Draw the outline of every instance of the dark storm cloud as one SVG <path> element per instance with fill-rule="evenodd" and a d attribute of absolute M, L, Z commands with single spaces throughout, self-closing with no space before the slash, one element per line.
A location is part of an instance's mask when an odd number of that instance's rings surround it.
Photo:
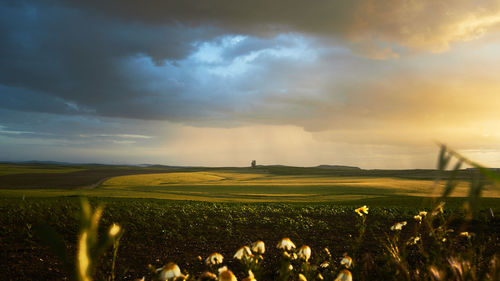
<path fill-rule="evenodd" d="M 255 95 L 265 94 L 260 90 L 241 87 L 237 84 L 251 81 L 251 77 L 242 78 L 225 77 L 236 72 L 228 68 L 235 58 L 255 54 L 261 62 L 267 57 L 259 51 L 271 49 L 277 51 L 297 45 L 296 40 L 281 36 L 266 39 L 255 37 L 224 37 L 226 30 L 211 26 L 187 26 L 183 23 L 156 24 L 146 21 L 124 21 L 105 14 L 52 2 L 27 2 L 2 3 L 0 33 L 2 44 L 0 73 L 1 107 L 5 109 L 63 114 L 91 114 L 102 116 L 164 120 L 192 123 L 230 119 L 232 113 Z M 194 53 L 202 50 L 206 44 L 220 51 L 217 64 L 190 56 Z M 244 41 L 239 44 L 228 40 Z M 224 73 L 215 74 L 216 70 Z"/>
<path fill-rule="evenodd" d="M 151 24 L 174 24 L 181 23 L 193 26 L 215 25 L 224 28 L 227 32 L 267 36 L 282 32 L 299 32 L 315 34 L 328 37 L 340 37 L 354 43 L 353 48 L 379 58 L 392 55 L 392 43 L 412 48 L 436 51 L 445 51 L 450 43 L 475 38 L 499 22 L 500 3 L 494 0 L 476 1 L 461 0 L 441 1 L 426 0 L 418 1 L 385 0 L 321 1 L 284 0 L 274 1 L 261 0 L 253 1 L 239 1 L 223 0 L 207 1 L 191 0 L 185 1 L 165 0 L 148 1 L 147 5 L 143 2 L 131 0 L 114 1 L 82 0 L 72 0 L 63 3 L 109 16 L 127 22 L 145 22 Z"/>
<path fill-rule="evenodd" d="M 175 102 L 182 103 L 169 88 L 162 89 L 164 94 L 159 101 L 153 93 L 144 92 L 140 84 L 145 82 L 131 78 L 128 74 L 135 69 L 123 69 L 122 61 L 130 57 L 143 56 L 148 58 L 157 66 L 183 58 L 191 52 L 195 46 L 195 42 L 210 39 L 219 33 L 214 28 L 184 28 L 177 26 L 148 26 L 138 22 L 125 25 L 100 16 L 70 8 L 32 2 L 3 2 L 0 9 L 0 39 L 1 43 L 0 64 L 0 78 L 2 107 L 13 109 L 43 111 L 57 113 L 67 112 L 67 104 L 71 103 L 78 106 L 73 109 L 86 108 L 100 115 L 119 116 L 126 116 L 138 118 L 164 118 L 170 111 L 154 107 L 159 103 L 173 103 L 172 111 L 179 107 Z"/>
<path fill-rule="evenodd" d="M 0 146 L 4 159 L 82 161 L 176 162 L 191 165 L 234 165 L 236 159 L 242 166 L 255 157 L 273 163 L 313 165 L 334 160 L 358 165 L 361 158 L 368 167 L 386 167 L 398 162 L 403 167 L 426 166 L 420 152 L 428 150 L 430 139 L 455 140 L 455 148 L 498 147 L 498 74 L 500 62 L 498 34 L 500 19 L 500 3 L 496 0 L 473 1 L 465 0 L 435 1 L 366 0 L 340 1 L 267 0 L 245 1 L 222 0 L 208 1 L 148 1 L 46 0 L 0 1 Z M 411 157 L 405 154 L 405 146 L 416 146 Z"/>
<path fill-rule="evenodd" d="M 282 124 L 306 124 L 320 119 L 333 107 L 335 112 L 346 112 L 335 105 L 345 99 L 366 109 L 365 88 L 381 71 L 382 66 L 368 60 L 364 61 L 352 54 L 353 50 L 378 59 L 397 57 L 403 48 L 442 51 L 452 42 L 470 39 L 498 23 L 498 3 L 487 0 L 475 5 L 459 0 L 440 4 L 433 1 L 320 1 L 152 1 L 146 5 L 138 1 L 6 1 L 0 3 L 0 74 L 1 108 L 24 111 L 166 120 L 196 124 L 219 124 L 221 120 Z M 338 56 L 321 53 L 323 49 L 339 48 L 343 53 Z M 361 86 L 354 89 L 342 85 L 353 83 Z"/>
<path fill-rule="evenodd" d="M 264 0 L 252 1 L 230 1 L 226 0 L 208 1 L 191 0 L 187 1 L 153 1 L 146 4 L 136 1 L 108 1 L 104 3 L 100 1 L 76 1 L 65 2 L 76 7 L 90 10 L 111 16 L 124 21 L 139 21 L 154 24 L 166 24 L 184 23 L 191 26 L 214 25 L 219 25 L 230 32 L 259 35 L 269 35 L 278 32 L 294 30 L 314 32 L 315 33 L 323 31 L 342 30 L 358 5 L 356 1 L 323 1 L 314 3 L 299 0 L 285 1 L 268 1 Z"/>

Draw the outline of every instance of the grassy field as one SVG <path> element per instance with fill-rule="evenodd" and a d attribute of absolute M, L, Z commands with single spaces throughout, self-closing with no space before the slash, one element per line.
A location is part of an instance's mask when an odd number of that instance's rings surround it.
<path fill-rule="evenodd" d="M 0 164 L 0 189 L 73 189 L 93 187 L 101 182 L 106 178 L 124 175 L 155 173 L 168 172 L 173 170 L 167 167 L 144 167 L 122 166 L 100 165 L 65 165 L 43 164 Z"/>
<path fill-rule="evenodd" d="M 148 264 L 159 267 L 170 261 L 174 261 L 184 268 L 198 273 L 206 268 L 197 258 L 198 254 L 204 258 L 216 251 L 224 255 L 226 264 L 240 277 L 246 274 L 233 256 L 238 247 L 262 239 L 268 246 L 268 280 L 273 279 L 271 268 L 275 268 L 280 255 L 274 245 L 283 237 L 289 237 L 298 245 L 307 244 L 313 249 L 313 259 L 318 259 L 322 249 L 327 246 L 336 258 L 341 257 L 349 248 L 359 231 L 356 226 L 359 216 L 352 210 L 366 203 L 370 208 L 367 224 L 366 238 L 362 245 L 363 251 L 381 259 L 383 234 L 396 221 L 407 220 L 410 225 L 402 232 L 403 237 L 409 237 L 414 226 L 412 217 L 419 211 L 428 209 L 432 200 L 428 198 L 411 197 L 385 198 L 375 198 L 340 202 L 292 203 L 224 203 L 144 199 L 94 198 L 90 202 L 95 206 L 100 204 L 105 206 L 101 232 L 105 232 L 111 223 L 118 222 L 126 230 L 120 245 L 117 263 L 118 280 L 132 280 L 148 274 Z M 16 198 L 0 198 L 0 248 L 0 259 L 6 262 L 0 264 L 0 271 L 5 280 L 62 280 L 66 275 L 58 261 L 37 236 L 36 227 L 41 223 L 46 223 L 55 229 L 67 243 L 70 255 L 74 255 L 79 226 L 80 200 L 74 197 L 34 198 L 23 200 Z M 477 220 L 469 223 L 465 229 L 477 233 L 479 241 L 496 239 L 500 233 L 500 220 L 488 218 L 490 212 L 482 211 Z M 448 198 L 444 214 L 449 217 L 465 201 L 460 198 Z M 500 212 L 499 199 L 485 198 L 481 201 L 483 209 L 491 207 L 494 213 Z M 368 280 L 380 280 L 388 274 L 387 268 L 376 266 Z M 102 281 L 109 267 L 109 255 L 102 260 L 98 275 Z M 499 250 L 497 245 L 488 249 L 494 252 Z M 449 227 L 456 227 L 461 224 L 455 221 Z M 384 262 L 375 260 L 375 264 Z"/>
<path fill-rule="evenodd" d="M 0 164 L 0 176 L 8 175 L 21 174 L 26 174 L 33 173 L 37 174 L 54 173 L 69 173 L 73 172 L 82 171 L 83 169 L 77 167 L 73 167 L 61 165 L 33 165 L 25 164 L 27 165 L 11 164 Z"/>
<path fill-rule="evenodd" d="M 318 253 L 327 246 L 337 259 L 350 250 L 359 229 L 359 217 L 353 210 L 363 205 L 370 207 L 361 253 L 354 255 L 360 262 L 367 254 L 374 260 L 362 263 L 373 266 L 367 274 L 363 266 L 352 269 L 355 276 L 364 276 L 365 280 L 392 280 L 395 275 L 394 268 L 385 266 L 387 258 L 382 255 L 384 235 L 395 222 L 405 220 L 410 223 L 400 236 L 408 240 L 412 234 L 410 230 L 416 227 L 413 216 L 423 209 L 428 211 L 442 191 L 444 184 L 433 182 L 436 172 L 432 170 L 393 171 L 339 170 L 288 167 L 230 168 L 180 168 L 164 167 L 88 166 L 54 167 L 49 165 L 42 168 L 32 167 L 8 167 L 0 177 L 0 206 L 0 259 L 7 262 L 0 264 L 0 271 L 6 280 L 62 280 L 69 276 L 62 269 L 61 264 L 41 241 L 36 230 L 40 224 L 51 225 L 66 242 L 69 255 L 74 257 L 79 228 L 80 196 L 89 197 L 93 206 L 103 205 L 105 209 L 102 224 L 101 235 L 112 222 L 118 222 L 125 230 L 118 255 L 117 268 L 118 280 L 133 280 L 148 274 L 148 263 L 158 268 L 171 260 L 197 274 L 207 268 L 197 257 L 205 257 L 216 250 L 225 256 L 225 262 L 241 279 L 246 273 L 232 257 L 236 249 L 257 240 L 263 240 L 267 243 L 269 256 L 264 280 L 273 280 L 280 253 L 274 247 L 279 239 L 288 236 L 298 245 L 306 244 L 312 247 L 315 262 L 320 262 Z M 457 188 L 446 201 L 444 217 L 448 218 L 447 227 L 456 228 L 456 232 L 446 232 L 451 241 L 461 231 L 476 232 L 478 242 L 487 257 L 499 252 L 500 219 L 494 215 L 500 213 L 500 193 L 498 188 L 487 186 L 479 203 L 479 212 L 474 220 L 463 222 L 461 218 L 468 191 L 467 172 L 461 170 Z M 104 280 L 109 268 L 110 252 L 100 261 L 97 275 L 99 280 Z"/>
<path fill-rule="evenodd" d="M 140 198 L 225 202 L 321 202 L 355 200 L 373 198 L 402 197 L 406 196 L 427 197 L 440 195 L 444 185 L 427 179 L 411 179 L 400 177 L 346 176 L 335 174 L 304 174 L 294 175 L 283 173 L 272 173 L 267 170 L 259 169 L 206 169 L 202 171 L 185 171 L 171 170 L 167 173 L 158 173 L 153 169 L 145 170 L 141 169 L 133 170 L 118 167 L 113 170 L 107 169 L 91 170 L 87 172 L 106 176 L 93 186 L 89 185 L 83 188 L 39 188 L 33 189 L 25 186 L 21 188 L 8 188 L 0 189 L 0 194 L 4 197 L 39 197 L 74 196 Z M 458 197 L 466 197 L 468 190 L 468 182 L 461 181 L 451 196 Z M 500 198 L 500 189 L 489 186 L 483 192 L 483 197 L 494 198 Z M 63 174 L 69 177 L 82 172 L 69 173 Z M 123 176 L 119 173 L 133 173 L 137 174 Z M 43 179 L 44 174 L 40 173 L 38 177 Z"/>
<path fill-rule="evenodd" d="M 115 194 L 118 190 L 122 194 L 140 194 L 141 197 L 186 200 L 219 201 L 242 201 L 249 202 L 278 201 L 338 201 L 391 196 L 421 196 L 425 197 L 441 194 L 443 186 L 428 180 L 417 180 L 396 178 L 350 177 L 311 175 L 279 175 L 264 173 L 246 173 L 229 171 L 215 172 L 195 172 L 137 175 L 116 177 L 106 181 L 98 188 L 100 192 L 109 191 Z M 463 197 L 467 196 L 468 188 L 468 183 L 462 181 L 451 196 Z M 500 197 L 499 189 L 489 188 L 483 192 L 483 197 Z"/>

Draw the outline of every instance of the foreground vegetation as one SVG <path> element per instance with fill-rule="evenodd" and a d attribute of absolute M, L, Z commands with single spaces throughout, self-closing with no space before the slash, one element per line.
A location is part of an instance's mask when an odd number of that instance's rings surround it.
<path fill-rule="evenodd" d="M 289 237 L 297 246 L 308 245 L 312 250 L 311 263 L 322 262 L 323 248 L 328 246 L 336 264 L 346 252 L 354 258 L 357 266 L 366 253 L 373 259 L 371 269 L 366 274 L 365 280 L 380 280 L 393 273 L 394 268 L 385 265 L 386 260 L 381 254 L 384 250 L 385 233 L 390 233 L 390 228 L 395 222 L 407 221 L 408 225 L 402 229 L 401 240 L 410 238 L 417 223 L 412 216 L 423 210 L 430 210 L 431 199 L 416 199 L 410 197 L 392 201 L 372 200 L 367 203 L 370 208 L 366 223 L 366 230 L 357 257 L 349 251 L 359 232 L 359 215 L 353 211 L 361 205 L 362 201 L 338 203 L 214 203 L 137 199 L 102 199 L 96 198 L 89 200 L 93 206 L 105 205 L 100 231 L 103 237 L 114 222 L 118 222 L 125 231 L 120 243 L 116 266 L 117 280 L 133 280 L 149 274 L 148 264 L 158 268 L 170 261 L 175 261 L 183 271 L 188 269 L 193 277 L 210 268 L 204 264 L 204 259 L 214 252 L 219 252 L 225 257 L 224 262 L 240 279 L 248 274 L 233 256 L 236 250 L 242 246 L 262 239 L 267 245 L 264 266 L 265 280 L 273 279 L 276 268 L 280 265 L 280 251 L 274 247 L 282 237 Z M 43 222 L 48 223 L 66 242 L 69 248 L 68 257 L 74 256 L 76 249 L 76 238 L 80 234 L 80 198 L 47 199 L 2 199 L 0 206 L 0 242 L 2 261 L 0 271 L 7 280 L 61 280 L 65 277 L 70 277 L 58 259 L 42 242 L 37 234 L 36 226 Z M 476 220 L 470 221 L 463 231 L 477 233 L 471 241 L 478 250 L 488 251 L 488 255 L 499 251 L 498 242 L 500 231 L 500 219 L 491 217 L 489 207 L 495 215 L 500 211 L 499 199 L 483 199 L 481 203 L 481 209 Z M 457 237 L 463 222 L 459 219 L 463 211 L 459 211 L 465 199 L 450 198 L 445 206 L 444 217 L 451 219 L 450 226 L 456 232 L 447 234 L 451 237 Z M 105 280 L 110 268 L 112 251 L 108 250 L 107 256 L 100 260 L 101 265 L 96 273 L 96 280 Z M 353 271 L 356 280 L 360 280 L 358 273 Z M 202 257 L 203 261 L 197 260 L 198 255 Z"/>
<path fill-rule="evenodd" d="M 353 257 L 357 265 L 364 254 L 369 254 L 373 259 L 372 269 L 367 274 L 366 280 L 380 280 L 393 273 L 385 264 L 383 240 L 394 222 L 407 220 L 408 224 L 401 232 L 401 239 L 409 239 L 417 222 L 412 217 L 421 210 L 430 210 L 431 199 L 403 197 L 398 200 L 379 199 L 333 203 L 217 203 L 139 199 L 117 199 L 95 198 L 90 200 L 92 206 L 104 205 L 100 232 L 103 237 L 114 222 L 119 222 L 124 232 L 118 251 L 116 270 L 117 280 L 133 280 L 149 274 L 148 264 L 158 268 L 170 261 L 175 261 L 183 271 L 188 269 L 193 277 L 210 268 L 204 264 L 204 259 L 214 252 L 219 252 L 225 257 L 224 262 L 240 279 L 248 274 L 233 256 L 236 250 L 242 246 L 262 239 L 267 245 L 263 272 L 266 280 L 273 279 L 276 270 L 280 264 L 280 251 L 274 247 L 282 237 L 289 237 L 297 246 L 308 245 L 312 250 L 311 263 L 321 262 L 323 248 L 328 247 L 337 264 L 346 251 Z M 80 231 L 80 198 L 67 198 L 13 199 L 2 199 L 0 206 L 0 235 L 1 259 L 5 262 L 0 265 L 0 271 L 7 280 L 60 280 L 69 276 L 61 263 L 37 235 L 36 226 L 43 222 L 48 223 L 67 243 L 69 250 L 68 257 L 74 256 L 76 251 L 76 239 Z M 500 219 L 491 217 L 489 207 L 494 214 L 500 212 L 500 199 L 483 199 L 477 219 L 470 222 L 464 231 L 474 232 L 473 245 L 498 254 L 498 235 L 500 231 Z M 366 229 L 358 257 L 350 253 L 350 247 L 359 234 L 359 215 L 353 211 L 364 202 L 370 207 L 366 222 Z M 466 199 L 460 198 L 449 198 L 445 207 L 444 217 L 451 219 L 450 225 L 457 231 L 449 236 L 458 236 L 458 226 L 462 225 L 460 207 Z M 105 280 L 110 270 L 112 249 L 100 261 L 95 280 Z M 202 257 L 203 261 L 197 260 L 198 255 Z"/>
<path fill-rule="evenodd" d="M 1 259 L 9 261 L 0 269 L 6 279 L 132 280 L 143 277 L 147 280 L 281 280 L 423 280 L 500 280 L 499 247 L 500 220 L 494 215 L 499 211 L 499 198 L 479 198 L 485 187 L 498 180 L 498 175 L 471 162 L 480 171 L 472 179 L 467 198 L 448 197 L 461 184 L 457 176 L 461 162 L 469 160 L 443 149 L 438 166 L 441 172 L 447 167 L 452 156 L 458 157 L 458 162 L 442 187 L 443 191 L 441 198 L 430 198 L 410 196 L 383 196 L 326 203 L 227 203 L 101 198 L 90 198 L 90 204 L 75 197 L 43 198 L 3 198 L 0 205 L 0 222 L 3 227 L 0 231 Z"/>

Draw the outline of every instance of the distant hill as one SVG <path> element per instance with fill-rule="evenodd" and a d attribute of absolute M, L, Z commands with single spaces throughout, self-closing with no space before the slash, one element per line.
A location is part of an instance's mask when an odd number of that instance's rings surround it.
<path fill-rule="evenodd" d="M 146 164 L 148 163 L 140 164 L 122 164 L 118 163 L 114 164 L 90 163 L 82 163 L 66 162 L 56 161 L 34 160 L 27 161 L 0 161 L 0 164 L 4 164 L 27 165 L 47 165 L 70 166 L 93 166 L 114 167 L 121 166 L 126 167 L 130 167 L 153 168 L 191 168 L 186 166 L 174 166 L 158 164 Z"/>
<path fill-rule="evenodd" d="M 36 164 L 47 165 L 74 165 L 74 163 L 65 162 L 55 161 L 49 161 L 35 160 L 31 160 L 29 161 L 11 162 L 6 162 L 6 163 L 25 164 L 33 164 L 38 165 Z"/>
<path fill-rule="evenodd" d="M 55 189 L 66 189 L 88 187 L 94 187 L 107 178 L 128 175 L 191 172 L 214 172 L 257 173 L 285 176 L 320 176 L 343 177 L 400 178 L 422 180 L 434 180 L 439 175 L 439 171 L 432 169 L 388 170 L 367 170 L 352 166 L 336 165 L 321 165 L 313 167 L 299 167 L 280 165 L 258 165 L 254 168 L 246 167 L 188 167 L 151 164 L 127 165 L 81 164 L 52 161 L 27 161 L 14 163 L 9 162 L 2 164 L 0 161 L 0 189 L 50 188 Z M 473 170 L 461 170 L 454 176 L 460 180 L 470 180 Z M 440 176 L 444 179 L 451 175 L 451 171 L 446 171 Z"/>
<path fill-rule="evenodd" d="M 314 168 L 327 169 L 344 170 L 362 170 L 358 167 L 351 166 L 337 165 L 319 165 Z"/>
<path fill-rule="evenodd" d="M 284 165 L 276 164 L 274 165 L 257 165 L 257 167 L 262 168 L 280 168 L 301 169 L 321 169 L 342 170 L 361 170 L 361 168 L 352 166 L 336 165 L 321 165 L 310 167 L 301 167 Z"/>
<path fill-rule="evenodd" d="M 0 161 L 0 164 L 4 164 L 23 165 L 37 165 L 58 166 L 111 166 L 109 167 L 116 166 L 134 166 L 136 165 L 132 165 L 122 164 L 124 165 L 116 164 L 112 164 L 90 163 L 80 163 L 68 162 L 56 161 L 34 160 L 31 160 L 27 161 Z"/>

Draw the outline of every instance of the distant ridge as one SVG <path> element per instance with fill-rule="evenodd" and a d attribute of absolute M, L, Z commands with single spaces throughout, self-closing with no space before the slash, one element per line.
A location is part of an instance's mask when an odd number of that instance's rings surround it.
<path fill-rule="evenodd" d="M 74 162 L 51 161 L 41 160 L 30 160 L 26 161 L 0 161 L 0 164 L 6 164 L 29 165 L 47 165 L 70 166 L 107 166 L 112 167 L 121 166 L 130 167 L 153 168 L 191 168 L 188 166 L 174 166 L 158 164 L 135 164 L 119 163 L 109 164 L 85 162 L 80 163 Z"/>
<path fill-rule="evenodd" d="M 327 169 L 344 170 L 362 170 L 358 167 L 353 166 L 335 165 L 319 165 L 314 168 Z"/>
<path fill-rule="evenodd" d="M 105 167 L 107 166 L 111 167 L 118 166 L 126 166 L 137 167 L 137 165 L 121 164 L 113 164 L 91 163 L 92 162 L 84 163 L 67 162 L 57 161 L 35 160 L 29 160 L 27 161 L 0 161 L 0 163 L 5 164 L 31 165 L 45 165 L 66 166 L 101 166 Z"/>
<path fill-rule="evenodd" d="M 130 167 L 151 168 L 209 168 L 236 168 L 234 167 L 217 167 L 195 166 L 182 166 L 176 165 L 154 164 L 144 163 L 138 164 L 116 163 L 111 164 L 95 163 L 84 163 L 56 161 L 42 160 L 14 161 L 4 161 L 0 160 L 0 164 L 8 164 L 31 165 L 49 165 L 72 166 L 107 166 L 111 167 L 122 166 Z M 337 165 L 321 165 L 310 167 L 291 166 L 287 165 L 277 164 L 272 165 L 257 165 L 257 167 L 262 168 L 296 168 L 301 169 L 305 168 L 307 169 L 314 168 L 320 169 L 343 170 L 362 170 L 361 168 L 353 166 Z"/>
<path fill-rule="evenodd" d="M 74 165 L 74 163 L 65 162 L 57 161 L 52 161 L 34 160 L 30 160 L 28 161 L 10 162 L 4 162 L 6 163 L 25 164 L 36 164 L 53 165 Z"/>

